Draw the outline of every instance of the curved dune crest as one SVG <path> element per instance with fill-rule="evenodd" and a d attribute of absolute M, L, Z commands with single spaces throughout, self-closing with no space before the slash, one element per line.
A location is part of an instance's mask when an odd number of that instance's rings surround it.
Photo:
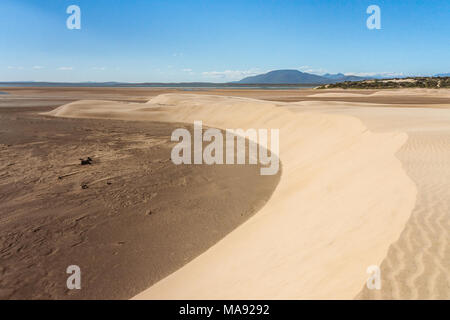
<path fill-rule="evenodd" d="M 347 97 L 366 97 L 370 95 L 368 94 L 362 94 L 343 92 L 326 92 L 328 93 L 323 93 L 311 94 L 307 96 L 310 97 L 332 97 L 336 98 Z"/>
<path fill-rule="evenodd" d="M 273 128 L 280 129 L 280 157 L 283 167 L 281 180 L 268 203 L 254 216 L 196 259 L 135 297 L 141 299 L 348 299 L 357 295 L 368 276 L 367 266 L 380 264 L 390 246 L 400 235 L 415 203 L 416 189 L 394 154 L 408 138 L 404 133 L 372 133 L 356 118 L 338 115 L 306 113 L 296 114 L 286 108 L 296 103 L 279 103 L 242 98 L 183 94 L 164 94 L 156 97 L 144 104 L 97 101 L 79 101 L 62 106 L 48 113 L 53 116 L 184 122 L 191 123 L 195 120 L 202 120 L 204 125 L 224 129 Z"/>

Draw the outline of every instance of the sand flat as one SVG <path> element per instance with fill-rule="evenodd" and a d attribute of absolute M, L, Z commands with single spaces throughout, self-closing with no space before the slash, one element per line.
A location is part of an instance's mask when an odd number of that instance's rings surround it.
<path fill-rule="evenodd" d="M 319 90 L 302 88 L 298 89 L 280 89 L 274 90 L 229 88 L 225 89 L 205 88 L 194 88 L 189 91 L 178 88 L 113 88 L 67 87 L 0 87 L 0 91 L 8 93 L 7 100 L 16 99 L 16 102 L 26 106 L 44 99 L 47 105 L 57 106 L 82 99 L 139 102 L 146 102 L 153 97 L 164 93 L 215 95 L 240 97 L 279 102 L 322 101 L 335 101 L 364 103 L 387 104 L 398 106 L 406 106 L 413 107 L 417 105 L 423 105 L 434 106 L 440 104 L 450 104 L 449 90 L 441 89 L 410 89 L 394 90 L 384 90 L 362 89 L 355 90 L 333 89 Z M 0 107 L 2 105 L 4 94 L 0 98 Z"/>
<path fill-rule="evenodd" d="M 52 118 L 37 114 L 53 108 L 45 107 L 8 107 L 0 110 L 0 299 L 128 299 L 170 274 L 210 247 L 257 211 L 267 200 L 278 182 L 279 176 L 260 176 L 258 166 L 243 165 L 239 166 L 175 166 L 170 160 L 171 147 L 170 134 L 181 124 L 82 119 Z M 69 291 L 66 287 L 66 267 L 78 264 L 82 273 L 82 290 Z M 92 165 L 81 166 L 79 158 L 93 158 Z"/>

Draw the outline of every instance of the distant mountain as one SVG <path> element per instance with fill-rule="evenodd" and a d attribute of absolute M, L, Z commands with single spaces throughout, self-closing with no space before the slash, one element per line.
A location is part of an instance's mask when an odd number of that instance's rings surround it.
<path fill-rule="evenodd" d="M 370 79 L 367 77 L 361 77 L 350 75 L 347 76 L 341 73 L 333 74 L 326 74 L 322 76 L 317 75 L 298 71 L 299 70 L 275 70 L 264 74 L 253 76 L 247 77 L 242 80 L 235 82 L 241 84 L 324 84 L 348 81 L 356 81 Z"/>
<path fill-rule="evenodd" d="M 321 84 L 328 83 L 331 81 L 328 79 L 317 75 L 301 72 L 297 70 L 275 70 L 264 74 L 253 76 L 247 77 L 241 80 L 236 82 L 242 84 Z"/>
<path fill-rule="evenodd" d="M 323 75 L 322 76 L 329 79 L 331 79 L 336 80 L 341 79 L 345 77 L 345 75 L 341 73 L 333 74 L 327 73 Z"/>
<path fill-rule="evenodd" d="M 322 75 L 322 76 L 328 79 L 333 80 L 336 82 L 352 81 L 356 81 L 372 79 L 372 77 L 363 77 L 352 75 L 345 75 L 341 73 L 334 74 L 330 74 L 329 73 Z"/>
<path fill-rule="evenodd" d="M 436 74 L 435 77 L 450 77 L 450 73 L 443 73 L 441 74 Z"/>

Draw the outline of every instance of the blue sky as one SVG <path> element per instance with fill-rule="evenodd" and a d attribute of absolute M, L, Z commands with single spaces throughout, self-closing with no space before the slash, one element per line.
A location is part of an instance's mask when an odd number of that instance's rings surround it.
<path fill-rule="evenodd" d="M 387 73 L 409 75 L 425 75 L 450 72 L 450 0 L 339 0 L 159 0 L 0 0 L 0 81 L 104 81 L 151 82 L 208 81 L 221 82 L 240 79 L 245 76 L 277 69 L 294 69 L 321 74 L 327 72 L 361 74 Z M 67 15 L 66 10 L 69 5 L 78 5 L 81 9 L 81 30 L 69 30 L 66 26 Z M 366 27 L 367 7 L 374 4 L 381 8 L 381 30 L 370 30 Z"/>

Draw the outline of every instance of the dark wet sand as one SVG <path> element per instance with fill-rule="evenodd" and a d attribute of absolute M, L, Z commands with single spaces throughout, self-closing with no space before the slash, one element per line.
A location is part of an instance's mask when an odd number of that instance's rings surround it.
<path fill-rule="evenodd" d="M 171 143 L 170 136 L 175 127 L 188 126 L 162 123 L 53 118 L 37 114 L 59 103 L 55 97 L 47 107 L 49 99 L 29 101 L 25 104 L 42 106 L 24 108 L 20 101 L 3 100 L 0 117 L 0 299 L 123 299 L 130 298 L 179 268 L 206 250 L 264 206 L 278 182 L 279 176 L 261 176 L 257 165 L 185 165 L 175 166 L 170 160 Z M 66 267 L 77 264 L 81 269 L 83 289 L 69 291 L 66 287 Z M 93 165 L 81 166 L 78 158 L 93 157 Z M 78 173 L 61 179 L 57 177 L 74 172 Z"/>

